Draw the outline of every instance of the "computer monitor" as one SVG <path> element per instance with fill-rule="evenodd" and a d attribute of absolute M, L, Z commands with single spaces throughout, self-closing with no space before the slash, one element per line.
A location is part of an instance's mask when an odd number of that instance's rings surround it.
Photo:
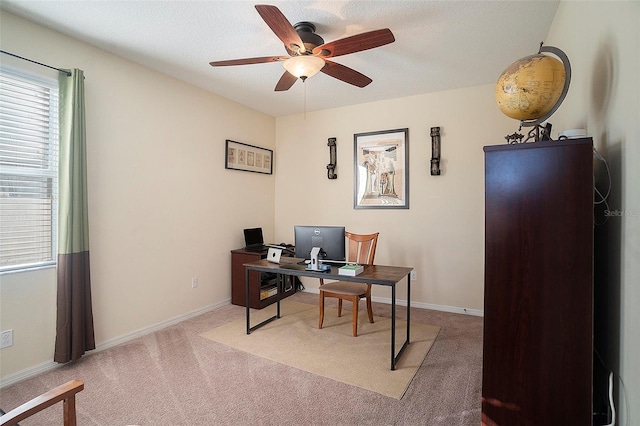
<path fill-rule="evenodd" d="M 345 226 L 306 226 L 294 225 L 295 247 L 295 255 L 297 258 L 310 259 L 310 253 L 313 247 L 320 247 L 325 254 L 324 259 L 329 260 L 343 261 L 346 259 L 345 254 Z"/>

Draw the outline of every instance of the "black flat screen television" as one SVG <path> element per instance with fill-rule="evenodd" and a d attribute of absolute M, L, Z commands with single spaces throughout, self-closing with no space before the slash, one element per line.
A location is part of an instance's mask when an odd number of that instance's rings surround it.
<path fill-rule="evenodd" d="M 329 260 L 343 261 L 346 259 L 345 254 L 345 226 L 306 226 L 294 225 L 295 247 L 295 257 L 306 259 L 310 259 L 310 253 L 313 247 L 320 247 L 324 253 L 324 259 Z"/>

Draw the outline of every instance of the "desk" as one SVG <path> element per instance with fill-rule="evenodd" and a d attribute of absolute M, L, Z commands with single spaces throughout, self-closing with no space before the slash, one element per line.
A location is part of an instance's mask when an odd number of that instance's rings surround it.
<path fill-rule="evenodd" d="M 391 370 L 395 370 L 396 363 L 410 342 L 410 273 L 414 268 L 376 265 L 364 265 L 364 271 L 356 276 L 339 275 L 337 267 L 332 267 L 330 271 L 323 272 L 307 270 L 305 266 L 296 264 L 302 259 L 289 258 L 281 260 L 280 264 L 271 263 L 266 260 L 261 260 L 245 263 L 245 282 L 247 299 L 246 308 L 246 330 L 247 334 L 280 317 L 280 295 L 284 276 L 295 276 L 357 282 L 391 287 L 392 293 L 391 340 Z M 248 296 L 249 274 L 251 270 L 262 272 L 271 272 L 277 274 L 278 278 L 277 284 L 278 290 L 276 297 L 277 311 L 275 315 L 252 327 L 250 323 L 250 312 Z M 396 284 L 406 277 L 407 281 L 407 310 L 406 339 L 396 356 L 395 349 L 396 296 Z"/>

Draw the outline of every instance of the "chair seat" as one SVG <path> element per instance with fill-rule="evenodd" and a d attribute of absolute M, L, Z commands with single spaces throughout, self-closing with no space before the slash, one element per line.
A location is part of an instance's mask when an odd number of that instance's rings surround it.
<path fill-rule="evenodd" d="M 333 293 L 337 294 L 357 296 L 364 295 L 368 289 L 368 285 L 363 283 L 359 283 L 340 281 L 335 282 L 327 283 L 319 287 L 319 290 Z"/>

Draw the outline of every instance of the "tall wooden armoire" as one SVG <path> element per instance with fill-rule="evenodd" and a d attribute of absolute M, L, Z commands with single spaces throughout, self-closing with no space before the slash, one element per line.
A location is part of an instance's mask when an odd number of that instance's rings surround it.
<path fill-rule="evenodd" d="M 593 158 L 591 138 L 484 147 L 485 157 L 485 271 L 482 412 L 482 425 L 514 426 L 523 425 L 542 425 L 583 426 L 592 424 L 593 294 Z"/>

